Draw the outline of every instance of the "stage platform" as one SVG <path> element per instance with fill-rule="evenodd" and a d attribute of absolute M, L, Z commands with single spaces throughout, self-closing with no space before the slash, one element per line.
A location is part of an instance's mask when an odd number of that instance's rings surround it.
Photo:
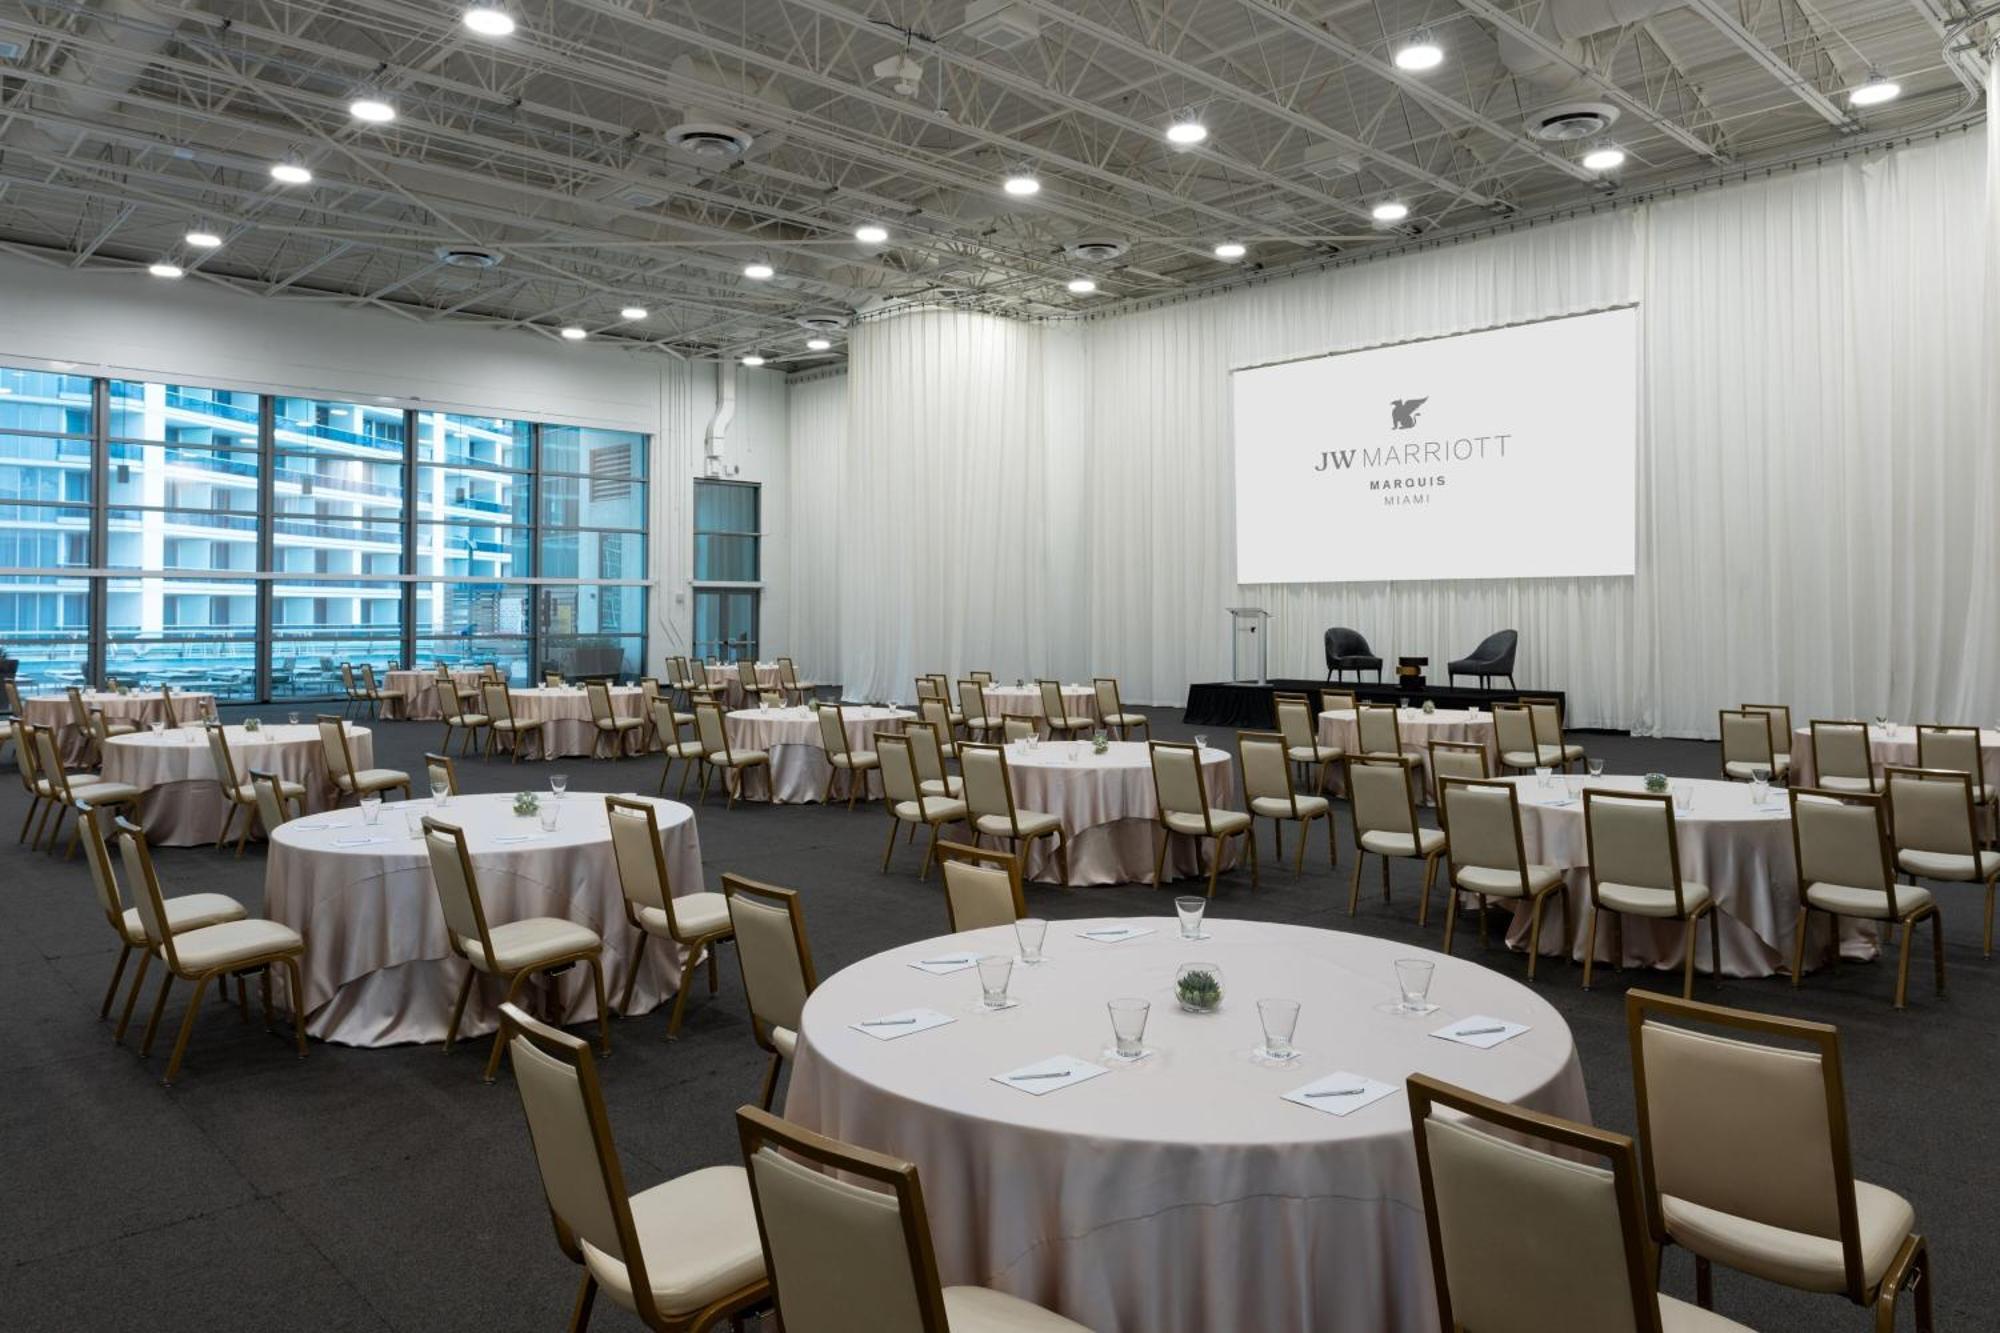
<path fill-rule="evenodd" d="M 1532 689 L 1487 689 L 1430 685 L 1405 691 L 1392 681 L 1355 683 L 1351 677 L 1345 682 L 1298 678 L 1276 679 L 1263 683 L 1235 682 L 1196 683 L 1190 687 L 1183 718 L 1187 725 L 1227 727 L 1235 729 L 1275 729 L 1276 719 L 1272 696 L 1278 691 L 1312 694 L 1327 687 L 1353 690 L 1364 703 L 1398 703 L 1419 708 L 1427 699 L 1440 708 L 1489 708 L 1495 703 L 1510 703 L 1521 694 L 1564 699 L 1563 691 Z"/>

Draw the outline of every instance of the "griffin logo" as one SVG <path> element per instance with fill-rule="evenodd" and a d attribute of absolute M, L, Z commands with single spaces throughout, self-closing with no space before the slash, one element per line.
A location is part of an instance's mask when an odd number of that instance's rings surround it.
<path fill-rule="evenodd" d="M 1392 429 L 1401 430 L 1415 428 L 1417 411 L 1429 400 L 1426 396 L 1418 398 L 1395 400 L 1392 404 L 1391 411 Z"/>

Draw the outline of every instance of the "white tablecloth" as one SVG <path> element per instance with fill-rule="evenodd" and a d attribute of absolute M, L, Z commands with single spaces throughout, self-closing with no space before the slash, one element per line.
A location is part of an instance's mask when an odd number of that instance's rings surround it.
<path fill-rule="evenodd" d="M 27 722 L 42 728 L 53 727 L 66 764 L 78 762 L 87 750 L 83 733 L 72 721 L 70 704 L 66 694 L 25 696 L 21 702 Z M 82 692 L 86 708 L 100 710 L 108 721 L 130 722 L 144 726 L 167 719 L 164 697 L 159 690 L 124 693 L 97 691 Z M 214 715 L 215 699 L 212 693 L 173 691 L 175 720 L 184 723 Z"/>
<path fill-rule="evenodd" d="M 542 735 L 548 758 L 592 756 L 599 742 L 587 691 L 581 686 L 515 688 L 511 692 L 511 708 L 517 721 L 543 720 Z M 644 715 L 643 691 L 637 686 L 611 686 L 610 693 L 614 714 L 638 718 Z M 529 753 L 541 753 L 534 742 L 527 742 Z M 637 744 L 628 738 L 626 745 Z"/>
<path fill-rule="evenodd" d="M 905 964 L 962 947 L 1015 952 L 1010 928 L 936 939 L 875 955 L 824 980 L 807 1004 L 785 1115 L 815 1130 L 917 1163 L 943 1282 L 986 1284 L 1042 1304 L 1101 1333 L 1247 1333 L 1251 1330 L 1435 1330 L 1437 1323 L 1407 1100 L 1400 1092 L 1341 1118 L 1281 1100 L 1281 1094 L 1339 1071 L 1401 1085 L 1421 1071 L 1502 1100 L 1588 1122 L 1589 1106 L 1573 1041 L 1560 1015 L 1530 989 L 1479 964 L 1350 933 L 1209 918 L 1210 941 L 1182 943 L 1173 920 L 1142 919 L 1155 933 L 1109 945 L 1075 937 L 1098 922 L 1052 921 L 1041 966 L 1014 968 L 1015 1009 L 978 1013 L 976 971 L 934 977 Z M 1098 1062 L 1111 1036 L 1104 1002 L 1120 995 L 1150 1000 L 1146 1060 L 1037 1098 L 990 1078 L 1058 1055 Z M 1275 1069 L 1246 1057 L 1261 1039 L 1254 1000 L 1268 995 L 1301 1000 L 1296 1062 Z M 1180 1013 L 1171 996 L 1177 964 L 1210 961 L 1223 971 L 1224 1007 L 1211 1016 Z M 1434 962 L 1433 1013 L 1412 1018 L 1383 1011 L 1396 1000 L 1393 961 L 1410 956 Z M 1490 1051 L 1432 1038 L 1429 1031 L 1479 1014 L 1529 1024 L 1531 1030 Z M 847 1026 L 916 1005 L 952 1013 L 958 1022 L 886 1043 Z"/>
<path fill-rule="evenodd" d="M 1781 788 L 1772 787 L 1765 807 L 1753 806 L 1751 784 L 1674 777 L 1673 788 L 1693 787 L 1693 807 L 1674 811 L 1682 878 L 1707 884 L 1717 899 L 1725 976 L 1758 977 L 1790 971 L 1798 905 L 1796 872 L 1787 797 Z M 1582 798 L 1571 800 L 1562 775 L 1555 774 L 1545 789 L 1533 775 L 1513 780 L 1519 790 L 1525 851 L 1529 861 L 1567 870 L 1573 929 L 1569 955 L 1582 960 L 1590 915 L 1588 856 Z M 1669 969 L 1682 966 L 1685 923 L 1609 914 L 1598 930 L 1597 955 L 1600 964 L 1615 960 L 1622 929 L 1624 965 Z M 1867 924 L 1842 918 L 1842 956 L 1869 960 L 1876 955 L 1875 934 Z M 1643 791 L 1643 777 L 1606 775 L 1596 779 L 1572 777 L 1579 788 Z M 1543 937 L 1546 953 L 1560 950 L 1559 905 L 1551 901 L 1544 909 Z M 1808 966 L 1826 957 L 1825 917 L 1815 921 L 1808 949 Z M 1529 910 L 1518 906 L 1507 942 L 1523 948 L 1529 935 Z M 1697 971 L 1708 970 L 1708 927 L 1703 924 L 1697 946 Z"/>
<path fill-rule="evenodd" d="M 436 720 L 442 718 L 441 708 L 436 692 L 437 678 L 434 670 L 391 670 L 383 677 L 382 693 L 400 700 L 397 710 L 397 717 L 412 720 Z M 452 669 L 451 674 L 454 683 L 462 687 L 476 688 L 484 677 L 481 669 Z M 465 711 L 480 712 L 484 710 L 475 702 L 467 701 Z"/>
<path fill-rule="evenodd" d="M 989 686 L 983 691 L 986 711 L 989 718 L 997 721 L 1005 716 L 1029 716 L 1040 718 L 1045 716 L 1040 690 L 1033 684 L 1024 686 Z M 1098 718 L 1094 689 L 1087 685 L 1063 685 L 1061 690 L 1065 710 L 1070 716 Z M 953 712 L 960 707 L 955 691 L 950 702 Z"/>
<path fill-rule="evenodd" d="M 1486 751 L 1487 772 L 1496 776 L 1500 772 L 1493 714 L 1477 710 L 1439 709 L 1427 714 L 1420 709 L 1398 708 L 1398 729 L 1404 753 L 1420 757 L 1423 777 L 1422 800 L 1430 801 L 1434 792 L 1434 778 L 1431 772 L 1429 744 L 1432 740 L 1480 744 Z M 1317 733 L 1322 744 L 1338 745 L 1349 756 L 1361 753 L 1357 715 L 1353 710 L 1329 710 L 1320 714 Z M 1337 771 L 1332 775 L 1334 788 L 1344 790 L 1344 776 Z"/>
<path fill-rule="evenodd" d="M 732 750 L 765 750 L 770 756 L 770 790 L 776 803 L 809 803 L 821 801 L 831 769 L 822 741 L 819 720 L 813 711 L 804 707 L 740 710 L 726 714 L 725 725 Z M 850 750 L 875 750 L 875 736 L 883 731 L 900 733 L 915 714 L 909 711 L 851 704 L 841 709 Z M 745 799 L 766 800 L 766 785 L 760 777 L 752 776 L 741 795 Z M 881 796 L 880 772 L 869 772 L 863 800 Z M 844 801 L 850 791 L 845 775 L 835 781 L 833 799 Z"/>
<path fill-rule="evenodd" d="M 102 771 L 107 780 L 128 783 L 148 790 L 143 805 L 143 824 L 153 845 L 189 846 L 213 843 L 230 807 L 222 791 L 207 737 L 199 727 L 185 727 L 159 734 L 148 732 L 113 738 L 106 747 Z M 239 784 L 249 782 L 249 770 L 255 768 L 304 785 L 307 812 L 327 810 L 334 796 L 316 725 L 266 724 L 254 734 L 235 724 L 224 729 Z M 350 749 L 356 768 L 374 767 L 372 733 L 366 727 L 347 724 Z"/>
<path fill-rule="evenodd" d="M 1879 779 L 1880 769 L 1885 765 L 1916 766 L 1918 758 L 1916 729 L 1912 726 L 1896 724 L 1881 729 L 1869 723 L 1870 754 Z M 1793 731 L 1792 766 L 1794 786 L 1813 786 L 1816 778 L 1810 726 Z M 2000 731 L 1981 729 L 1984 768 L 1983 784 L 1991 788 L 2000 783 Z"/>
<path fill-rule="evenodd" d="M 302 933 L 307 948 L 302 966 L 309 1031 L 318 1038 L 362 1047 L 443 1040 L 466 964 L 453 955 L 422 842 L 406 829 L 406 813 L 433 815 L 465 829 L 489 925 L 535 916 L 557 916 L 588 926 L 603 936 L 607 999 L 615 1005 L 637 939 L 625 916 L 602 795 L 572 792 L 561 801 L 560 825 L 545 835 L 537 819 L 512 814 L 512 793 L 452 797 L 441 811 L 429 799 L 385 803 L 377 826 L 368 830 L 354 808 L 286 824 L 273 835 L 267 873 L 265 913 Z M 693 810 L 673 801 L 655 800 L 670 879 L 677 898 L 705 888 Z M 559 1023 L 596 1022 L 596 1002 L 587 966 L 524 990 L 531 1011 Z M 649 946 L 634 996 L 632 1013 L 652 1008 L 670 993 L 681 962 L 674 948 L 657 940 Z M 492 1032 L 505 983 L 476 982 L 460 1034 Z M 376 838 L 369 845 L 341 846 L 341 840 Z M 502 843 L 500 837 L 525 837 L 529 841 Z"/>
<path fill-rule="evenodd" d="M 1023 742 L 1010 743 L 1006 754 L 1016 807 L 1059 816 L 1068 841 L 1069 885 L 1080 886 L 1150 882 L 1159 839 L 1158 806 L 1147 745 L 1142 742 L 1112 742 L 1104 755 L 1094 754 L 1088 741 L 1052 741 L 1029 750 Z M 1217 808 L 1240 809 L 1232 758 L 1222 750 L 1207 748 L 1201 754 L 1208 801 Z M 1216 843 L 1206 838 L 1198 852 L 1195 839 L 1176 836 L 1169 846 L 1165 875 L 1168 880 L 1198 874 L 1215 853 Z M 1025 870 L 1028 879 L 1061 883 L 1051 838 L 1036 839 Z M 1242 838 L 1233 838 L 1223 862 L 1225 869 L 1241 857 Z M 963 838 L 962 826 L 954 826 L 946 835 Z"/>

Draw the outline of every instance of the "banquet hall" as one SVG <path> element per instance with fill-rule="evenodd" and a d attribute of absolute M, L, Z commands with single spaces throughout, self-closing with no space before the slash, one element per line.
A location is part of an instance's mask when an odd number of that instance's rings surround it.
<path fill-rule="evenodd" d="M 2000 129 L 2000 5 L 1951 0 L 24 0 L 0 8 L 0 827 L 0 1031 L 8 1045 L 0 1328 L 711 1329 L 742 1333 L 1427 1333 L 1568 1328 L 1693 1333 L 1992 1328 L 1997 1170 L 1985 1160 L 2000 1014 Z"/>

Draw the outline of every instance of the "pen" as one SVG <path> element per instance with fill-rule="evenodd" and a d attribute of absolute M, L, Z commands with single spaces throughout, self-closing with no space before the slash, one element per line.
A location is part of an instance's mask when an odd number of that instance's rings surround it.
<path fill-rule="evenodd" d="M 1045 1079 L 1069 1076 L 1072 1071 L 1065 1069 L 1065 1070 L 1007 1076 L 1009 1081 L 1021 1081 Z"/>
<path fill-rule="evenodd" d="M 1506 1025 L 1502 1025 L 1460 1030 L 1449 1034 L 1455 1037 L 1492 1034 L 1506 1031 Z"/>
<path fill-rule="evenodd" d="M 860 1026 L 867 1027 L 912 1024 L 918 1020 L 914 1017 L 897 1018 L 865 1021 Z"/>
<path fill-rule="evenodd" d="M 1358 1095 L 1369 1090 L 1364 1087 L 1349 1088 L 1332 1090 L 1312 1091 L 1303 1094 L 1308 1098 L 1331 1097 Z"/>

